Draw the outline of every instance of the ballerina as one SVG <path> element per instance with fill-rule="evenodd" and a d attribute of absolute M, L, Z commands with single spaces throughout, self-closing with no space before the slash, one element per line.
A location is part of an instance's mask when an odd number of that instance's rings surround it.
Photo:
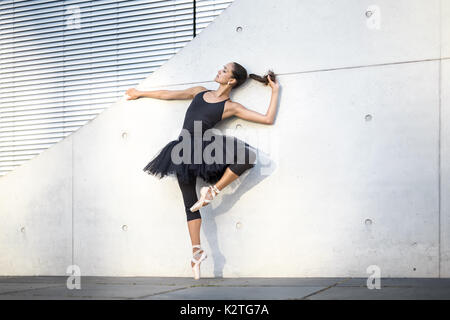
<path fill-rule="evenodd" d="M 279 85 L 275 75 L 271 70 L 262 77 L 251 73 L 249 77 L 270 86 L 272 90 L 271 100 L 267 112 L 263 114 L 246 108 L 241 104 L 230 100 L 229 96 L 231 91 L 242 85 L 248 78 L 246 69 L 236 62 L 230 62 L 223 66 L 214 79 L 220 86 L 215 90 L 209 90 L 202 86 L 196 86 L 181 90 L 165 90 L 143 91 L 131 88 L 126 91 L 128 101 L 144 97 L 168 100 L 192 100 L 186 112 L 182 132 L 178 138 L 167 143 L 151 160 L 142 170 L 160 178 L 171 175 L 176 177 L 182 193 L 193 252 L 191 264 L 195 279 L 200 279 L 200 263 L 208 256 L 200 244 L 200 235 L 201 221 L 200 208 L 210 203 L 220 192 L 224 188 L 236 179 L 243 173 L 255 166 L 256 154 L 252 146 L 233 137 L 231 138 L 224 135 L 215 138 L 214 143 L 220 142 L 220 146 L 223 147 L 223 156 L 233 161 L 224 161 L 223 158 L 213 162 L 203 160 L 203 152 L 213 142 L 195 138 L 197 125 L 201 125 L 200 134 L 204 135 L 206 130 L 212 129 L 217 122 L 233 116 L 253 122 L 270 125 L 274 123 L 278 99 Z M 237 161 L 237 153 L 224 147 L 229 145 L 226 139 L 232 139 L 233 149 L 240 145 L 244 151 L 244 161 Z M 200 200 L 197 196 L 196 189 L 196 177 L 202 177 L 209 185 L 200 189 Z M 183 146 L 182 153 L 183 161 L 176 161 L 174 149 Z M 192 159 L 196 158 L 194 145 L 201 146 L 200 150 L 202 154 L 200 162 Z"/>

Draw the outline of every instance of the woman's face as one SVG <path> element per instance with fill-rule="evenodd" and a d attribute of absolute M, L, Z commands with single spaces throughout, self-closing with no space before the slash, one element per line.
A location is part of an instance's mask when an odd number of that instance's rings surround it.
<path fill-rule="evenodd" d="M 229 83 L 227 82 L 233 78 L 232 71 L 232 63 L 227 63 L 229 64 L 224 65 L 218 72 L 215 78 L 215 81 L 222 84 L 227 84 Z"/>

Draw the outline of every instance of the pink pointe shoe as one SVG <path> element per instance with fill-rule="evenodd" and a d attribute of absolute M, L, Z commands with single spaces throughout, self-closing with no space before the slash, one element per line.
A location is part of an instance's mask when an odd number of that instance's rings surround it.
<path fill-rule="evenodd" d="M 190 209 L 191 212 L 194 212 L 198 210 L 203 206 L 210 203 L 220 191 L 216 186 L 217 185 L 210 185 L 208 186 L 202 187 L 200 190 L 200 198 Z M 206 196 L 209 190 L 211 191 L 212 199 L 206 199 Z"/>
<path fill-rule="evenodd" d="M 193 245 L 193 248 L 199 248 L 199 250 L 196 250 L 193 254 L 191 261 L 194 262 L 194 266 L 192 266 L 192 269 L 194 273 L 194 279 L 196 280 L 200 279 L 200 263 L 207 258 L 207 256 L 206 252 L 202 249 L 200 245 Z M 199 251 L 202 251 L 200 258 L 198 260 L 194 258 L 197 255 Z"/>

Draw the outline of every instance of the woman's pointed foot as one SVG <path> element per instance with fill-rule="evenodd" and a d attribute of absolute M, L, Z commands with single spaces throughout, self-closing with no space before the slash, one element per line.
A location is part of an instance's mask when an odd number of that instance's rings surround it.
<path fill-rule="evenodd" d="M 216 186 L 217 185 L 210 185 L 206 187 L 202 187 L 200 191 L 200 198 L 190 209 L 191 212 L 194 212 L 198 210 L 202 207 L 210 203 L 220 191 Z"/>
<path fill-rule="evenodd" d="M 193 248 L 197 248 L 199 249 L 193 252 L 193 256 L 191 259 L 191 267 L 193 271 L 194 275 L 194 279 L 196 280 L 200 279 L 200 263 L 207 258 L 207 256 L 206 252 L 202 249 L 200 245 L 193 245 Z M 198 257 L 196 260 L 196 256 Z"/>

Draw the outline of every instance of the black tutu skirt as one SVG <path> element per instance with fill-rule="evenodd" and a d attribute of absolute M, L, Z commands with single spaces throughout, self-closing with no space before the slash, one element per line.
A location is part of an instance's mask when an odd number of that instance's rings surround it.
<path fill-rule="evenodd" d="M 222 135 L 213 137 L 211 142 L 191 137 L 190 150 L 190 160 L 180 162 L 180 158 L 184 157 L 184 151 L 189 152 L 188 148 L 181 148 L 178 146 L 173 153 L 181 156 L 177 158 L 172 158 L 172 151 L 176 145 L 184 139 L 180 136 L 177 140 L 173 140 L 169 142 L 162 148 L 157 153 L 143 169 L 146 173 L 151 174 L 160 179 L 166 176 L 172 176 L 184 183 L 191 182 L 193 177 L 199 176 L 209 184 L 214 184 L 220 179 L 229 165 L 233 163 L 254 163 L 256 153 L 254 148 L 247 143 L 235 137 Z M 198 157 L 194 159 L 194 144 L 197 143 L 197 151 L 201 149 L 201 154 L 203 155 L 206 147 L 207 149 L 206 154 L 215 158 L 211 164 L 211 157 Z M 222 140 L 219 148 L 210 145 L 216 138 Z M 184 158 L 185 159 L 189 158 L 189 154 Z M 224 150 L 221 154 L 219 150 Z"/>

